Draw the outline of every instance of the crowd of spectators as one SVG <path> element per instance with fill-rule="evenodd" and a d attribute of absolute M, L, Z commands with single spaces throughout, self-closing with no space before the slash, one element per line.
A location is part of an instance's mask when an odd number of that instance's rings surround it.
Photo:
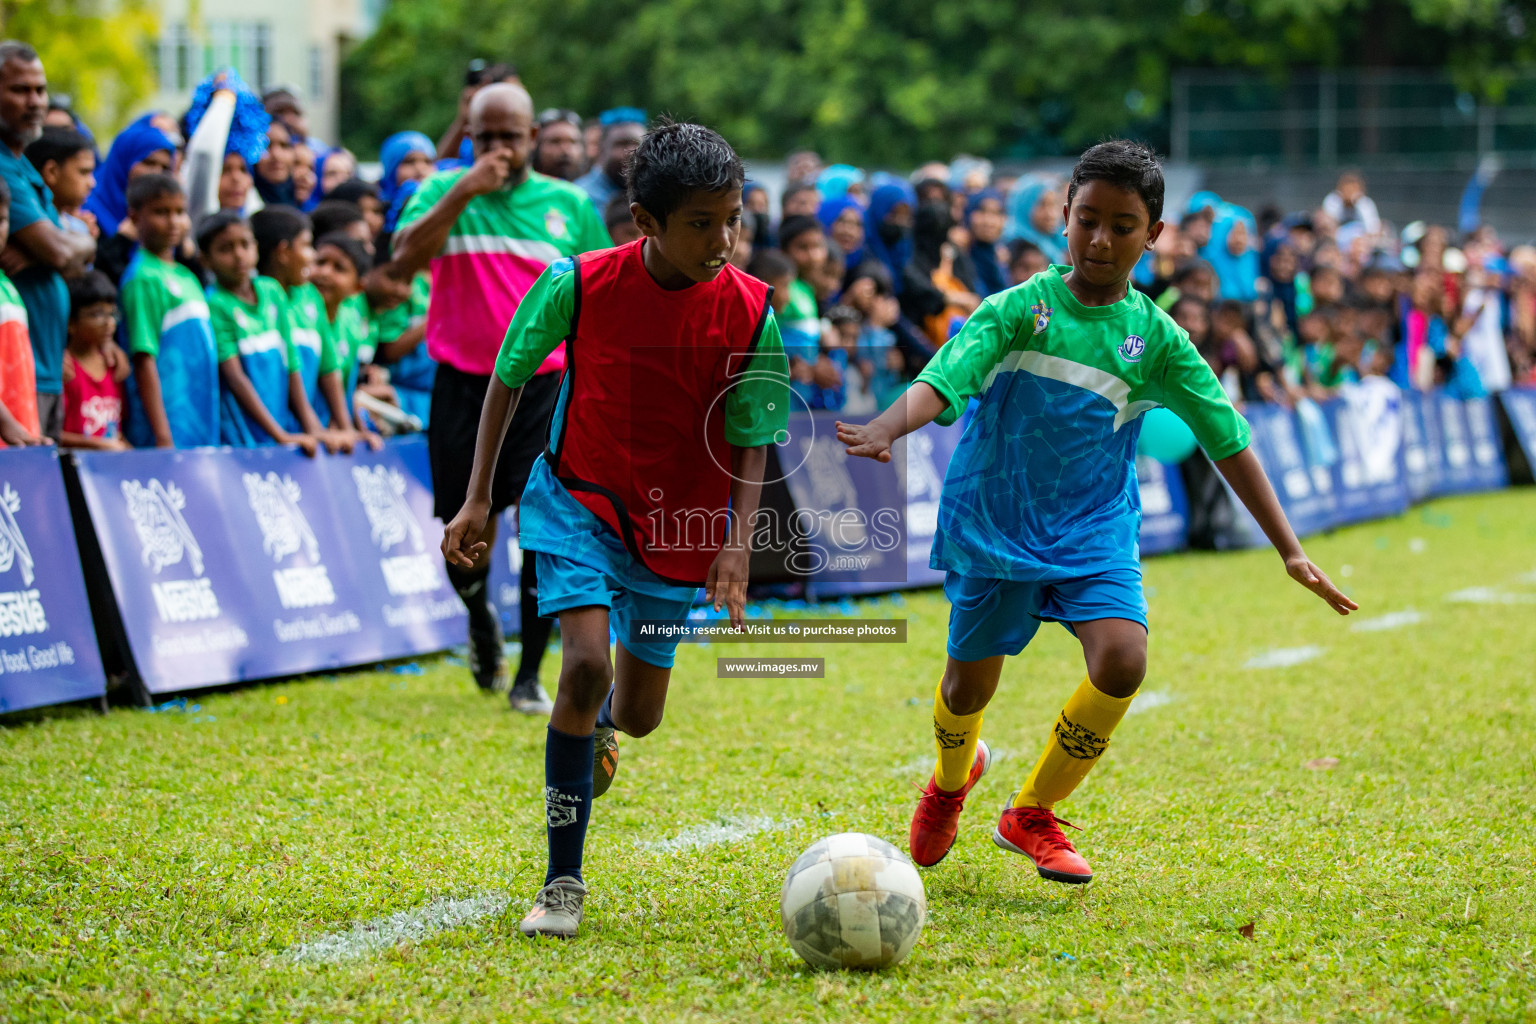
<path fill-rule="evenodd" d="M 479 87 L 517 79 L 511 65 L 476 63 L 455 120 L 438 138 L 405 129 L 383 143 L 378 180 L 363 181 L 355 154 L 311 136 L 300 97 L 282 88 L 259 98 L 265 125 L 255 147 L 232 137 L 216 184 L 219 212 L 192 218 L 176 175 L 194 125 L 170 112 L 148 112 L 104 146 L 67 106 L 49 100 L 45 68 L 25 43 L 0 43 L 0 337 L 0 439 L 11 445 L 49 443 L 98 448 L 278 443 L 341 450 L 430 424 L 434 365 L 423 342 L 431 279 L 391 271 L 391 240 L 402 213 L 425 178 L 474 161 L 467 111 Z M 1477 396 L 1536 379 L 1536 247 L 1507 247 L 1488 226 L 1461 235 L 1430 224 L 1391 225 L 1382 218 L 1360 174 L 1346 173 L 1312 211 L 1250 211 L 1203 191 L 1170 215 L 1134 280 L 1185 329 L 1236 400 L 1298 404 L 1365 376 L 1386 375 L 1403 387 Z M 785 161 L 787 185 L 777 197 L 749 181 L 741 240 L 732 262 L 770 284 L 796 391 L 807 407 L 861 415 L 883 410 L 986 298 L 1067 259 L 1061 227 L 1064 183 L 1050 174 L 1000 175 L 988 161 L 964 156 L 901 176 L 824 162 L 803 150 Z M 639 237 L 624 192 L 624 165 L 646 132 L 646 112 L 621 106 L 591 119 L 558 107 L 538 115 L 532 171 L 579 185 L 615 245 Z"/>

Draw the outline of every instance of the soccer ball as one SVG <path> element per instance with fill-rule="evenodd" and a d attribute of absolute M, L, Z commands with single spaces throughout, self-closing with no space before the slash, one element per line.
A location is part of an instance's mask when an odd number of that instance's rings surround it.
<path fill-rule="evenodd" d="M 819 840 L 793 863 L 781 891 L 781 917 L 785 934 L 795 952 L 814 968 L 881 969 L 902 961 L 916 943 L 927 917 L 924 888 L 914 866 L 903 852 L 882 839 L 860 833 L 842 833 Z"/>

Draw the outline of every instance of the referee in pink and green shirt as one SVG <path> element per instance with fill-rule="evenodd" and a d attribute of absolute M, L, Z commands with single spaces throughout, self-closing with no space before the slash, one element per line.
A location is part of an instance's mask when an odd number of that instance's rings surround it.
<path fill-rule="evenodd" d="M 530 96 L 520 86 L 503 83 L 481 89 L 472 100 L 468 125 L 476 159 L 471 167 L 439 173 L 426 180 L 402 212 L 393 242 L 393 274 L 403 279 L 429 268 L 432 292 L 426 320 L 426 349 L 438 365 L 433 388 L 428 438 L 436 514 L 447 522 L 465 502 L 483 401 L 503 338 L 521 300 L 547 265 L 558 259 L 613 245 L 586 193 L 573 184 L 534 173 L 528 164 L 537 133 Z M 492 493 L 492 515 L 482 538 L 488 545 L 473 570 L 447 565 L 447 574 L 469 611 L 469 662 L 477 684 L 490 693 L 507 685 L 501 628 L 486 587 L 499 512 L 517 503 L 536 457 L 543 447 L 566 359 L 563 345 L 552 352 L 525 387 L 502 446 Z M 514 709 L 548 715 L 551 705 L 537 678 L 538 662 L 548 638 L 549 622 L 537 618 L 533 559 L 525 559 L 522 568 L 523 657 L 509 696 Z"/>

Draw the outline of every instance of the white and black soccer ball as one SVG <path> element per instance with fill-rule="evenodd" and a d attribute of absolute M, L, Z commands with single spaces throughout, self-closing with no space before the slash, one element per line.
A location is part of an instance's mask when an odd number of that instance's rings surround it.
<path fill-rule="evenodd" d="M 795 861 L 781 891 L 781 917 L 784 931 L 793 949 L 812 967 L 828 969 L 845 968 L 881 969 L 899 962 L 913 949 L 926 920 L 926 896 L 918 873 L 905 853 L 882 839 L 862 833 L 842 833 L 819 840 Z"/>

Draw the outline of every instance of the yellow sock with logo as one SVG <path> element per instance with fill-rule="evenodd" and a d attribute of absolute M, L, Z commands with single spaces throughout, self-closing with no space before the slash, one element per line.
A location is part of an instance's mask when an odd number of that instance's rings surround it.
<path fill-rule="evenodd" d="M 937 754 L 934 776 L 938 789 L 952 793 L 964 788 L 968 780 L 977 749 L 983 714 L 983 710 L 964 716 L 955 715 L 948 708 L 942 696 L 942 682 L 935 691 L 933 723 Z"/>
<path fill-rule="evenodd" d="M 1134 697 L 1117 698 L 1101 693 L 1086 676 L 1060 713 L 1042 754 L 1025 784 L 1014 799 L 1013 807 L 1039 807 L 1049 810 L 1070 795 L 1097 762 L 1106 748 L 1111 734 L 1124 715 Z"/>

